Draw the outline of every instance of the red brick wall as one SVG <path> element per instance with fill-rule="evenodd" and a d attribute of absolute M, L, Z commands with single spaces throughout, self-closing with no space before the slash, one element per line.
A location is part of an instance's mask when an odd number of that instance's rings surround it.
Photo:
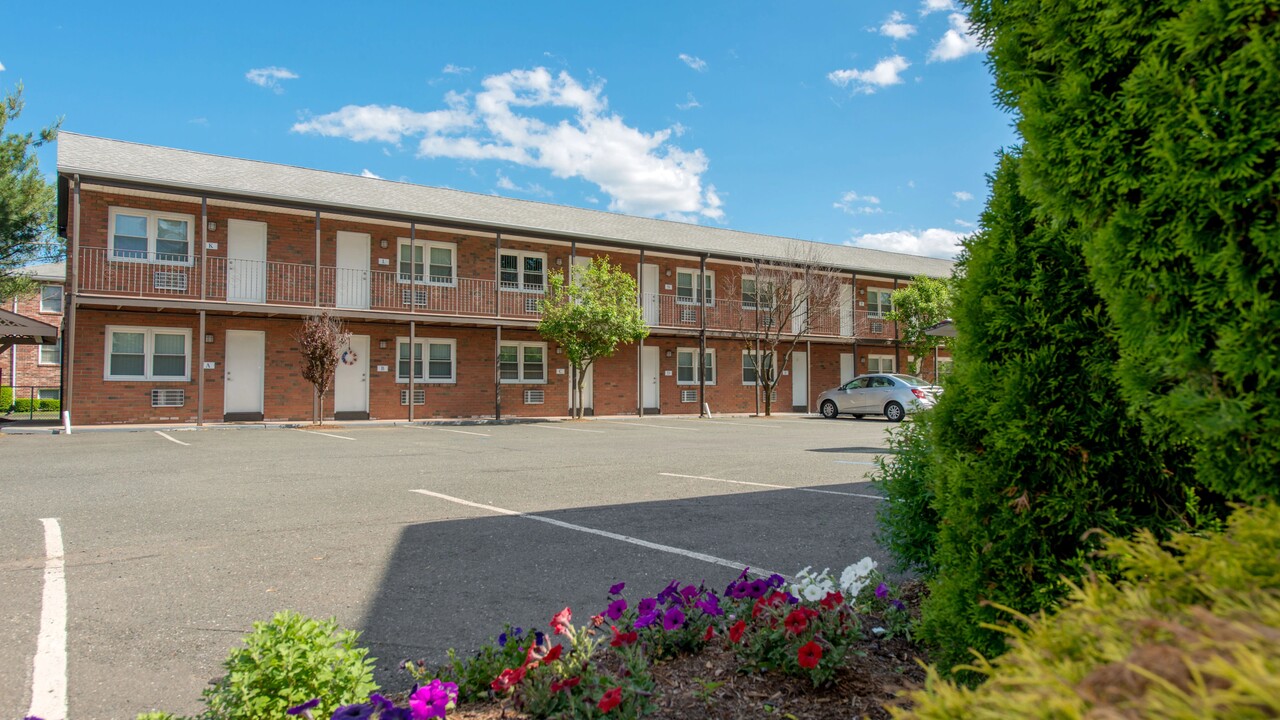
<path fill-rule="evenodd" d="M 0 374 L 4 375 L 0 385 L 18 387 L 17 397 L 29 397 L 28 387 L 55 389 L 61 385 L 61 368 L 59 364 L 49 364 L 43 365 L 39 363 L 39 347 L 32 345 L 18 345 L 0 354 Z M 41 312 L 41 293 L 38 289 L 35 293 L 5 300 L 0 306 L 7 310 L 55 327 L 61 327 L 62 313 Z"/>

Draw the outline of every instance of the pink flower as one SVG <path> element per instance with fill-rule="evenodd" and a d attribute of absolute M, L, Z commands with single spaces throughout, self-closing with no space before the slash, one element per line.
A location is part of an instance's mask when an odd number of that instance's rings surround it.
<path fill-rule="evenodd" d="M 566 634 L 570 628 L 571 617 L 571 612 L 570 608 L 566 607 L 552 618 L 550 626 L 557 634 Z"/>

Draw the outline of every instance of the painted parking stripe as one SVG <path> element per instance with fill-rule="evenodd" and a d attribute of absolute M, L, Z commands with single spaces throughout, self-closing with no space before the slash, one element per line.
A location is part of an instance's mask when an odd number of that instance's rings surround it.
<path fill-rule="evenodd" d="M 484 510 L 497 514 L 537 521 L 562 528 L 595 535 L 659 551 L 673 554 L 741 571 L 746 569 L 750 574 L 766 577 L 775 574 L 771 571 L 702 553 L 672 546 L 655 543 L 632 537 L 540 516 L 469 501 L 459 498 L 423 489 L 414 489 L 413 492 L 470 507 Z"/>
<path fill-rule="evenodd" d="M 745 481 L 723 479 L 717 478 L 669 473 L 658 473 L 662 476 L 713 481 L 734 484 L 780 489 L 814 493 L 882 500 L 887 499 L 881 496 L 816 489 Z"/>
<path fill-rule="evenodd" d="M 45 539 L 46 557 L 40 626 L 36 653 L 33 660 L 32 699 L 28 715 L 51 720 L 65 720 L 67 712 L 67 601 L 63 544 L 58 518 L 42 518 Z"/>
<path fill-rule="evenodd" d="M 344 436 L 321 432 L 315 431 L 300 430 L 298 431 L 309 434 L 318 435 L 339 439 L 350 440 L 355 440 L 355 438 Z"/>
<path fill-rule="evenodd" d="M 781 425 L 774 425 L 750 422 L 738 422 L 717 420 L 699 419 L 695 421 L 711 424 L 730 425 L 751 427 L 760 428 L 771 428 L 778 429 L 784 427 Z"/>
<path fill-rule="evenodd" d="M 408 427 L 424 430 L 431 430 L 447 432 L 483 437 L 491 437 L 490 434 L 467 431 L 438 427 L 413 425 Z"/>
<path fill-rule="evenodd" d="M 836 460 L 835 463 L 839 464 L 862 465 L 873 466 L 877 464 L 875 462 L 857 461 L 842 461 Z"/>
<path fill-rule="evenodd" d="M 571 431 L 602 434 L 606 431 L 600 430 L 594 430 L 579 428 L 575 428 L 561 427 L 557 425 L 551 424 L 530 423 L 525 426 L 527 427 L 566 431 Z"/>
<path fill-rule="evenodd" d="M 180 441 L 165 433 L 158 430 L 154 432 L 164 438 L 174 443 L 184 446 L 190 446 L 190 444 L 185 442 Z"/>
<path fill-rule="evenodd" d="M 652 424 L 635 421 L 606 421 L 602 420 L 597 422 L 636 427 L 668 429 L 683 431 L 698 431 L 698 428 L 678 427 Z"/>

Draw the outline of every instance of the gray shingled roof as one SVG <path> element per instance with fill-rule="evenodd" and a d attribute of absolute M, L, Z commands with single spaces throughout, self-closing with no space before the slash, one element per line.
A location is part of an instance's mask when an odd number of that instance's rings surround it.
<path fill-rule="evenodd" d="M 14 272 L 29 276 L 35 280 L 52 281 L 65 281 L 66 277 L 66 262 L 38 264 L 25 266 Z"/>
<path fill-rule="evenodd" d="M 251 196 L 318 205 L 328 209 L 398 214 L 444 222 L 452 221 L 489 226 L 514 233 L 535 232 L 599 242 L 620 241 L 653 249 L 696 253 L 707 252 L 720 257 L 767 258 L 807 257 L 809 246 L 819 245 L 824 261 L 833 266 L 873 274 L 878 273 L 905 277 L 918 274 L 947 278 L 951 273 L 952 261 L 716 228 L 383 180 L 87 136 L 63 131 L 58 138 L 58 170 L 63 173 L 209 192 Z"/>

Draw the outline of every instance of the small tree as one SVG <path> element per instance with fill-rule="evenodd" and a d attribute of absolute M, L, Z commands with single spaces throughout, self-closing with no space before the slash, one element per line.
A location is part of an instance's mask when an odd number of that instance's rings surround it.
<path fill-rule="evenodd" d="M 307 317 L 303 321 L 301 330 L 295 338 L 299 345 L 303 360 L 302 377 L 315 386 L 319 415 L 314 421 L 319 424 L 323 422 L 323 398 L 332 386 L 341 352 L 349 345 L 351 334 L 346 328 L 343 322 L 325 312 L 318 316 Z"/>
<path fill-rule="evenodd" d="M 746 351 L 756 376 L 756 384 L 763 395 L 764 415 L 771 416 L 774 394 L 783 371 L 788 369 L 793 352 L 801 339 L 809 335 L 821 324 L 836 318 L 840 284 L 840 277 L 829 271 L 818 248 L 806 247 L 794 251 L 791 257 L 780 261 L 758 264 L 727 278 L 727 296 L 741 296 L 741 301 L 733 312 L 737 321 L 733 334 Z"/>
<path fill-rule="evenodd" d="M 908 373 L 918 376 L 924 356 L 945 343 L 946 338 L 927 334 L 928 329 L 951 317 L 951 287 L 950 282 L 921 275 L 913 278 L 910 286 L 892 292 L 892 310 L 885 315 L 886 319 L 898 323 L 901 340 L 915 359 L 908 364 Z M 935 379 L 937 379 L 937 368 L 935 367 Z"/>
<path fill-rule="evenodd" d="M 38 260 L 56 261 L 64 255 L 64 246 L 57 238 L 55 216 L 55 195 L 53 187 L 45 181 L 39 169 L 35 149 L 56 139 L 59 122 L 40 130 L 38 138 L 34 133 L 5 133 L 8 123 L 17 119 L 23 110 L 22 87 L 20 83 L 13 92 L 0 99 L 0 298 L 13 296 L 34 290 L 36 286 L 31 279 L 16 272 L 18 268 Z"/>
<path fill-rule="evenodd" d="M 607 256 L 594 258 L 589 265 L 571 267 L 568 279 L 559 274 L 550 274 L 546 295 L 540 304 L 541 318 L 538 329 L 544 338 L 559 345 L 564 351 L 574 372 L 574 417 L 581 417 L 583 410 L 582 395 L 586 372 L 597 359 L 611 356 L 621 343 L 638 342 L 649 334 L 637 301 L 637 281 L 619 265 L 611 265 Z"/>

